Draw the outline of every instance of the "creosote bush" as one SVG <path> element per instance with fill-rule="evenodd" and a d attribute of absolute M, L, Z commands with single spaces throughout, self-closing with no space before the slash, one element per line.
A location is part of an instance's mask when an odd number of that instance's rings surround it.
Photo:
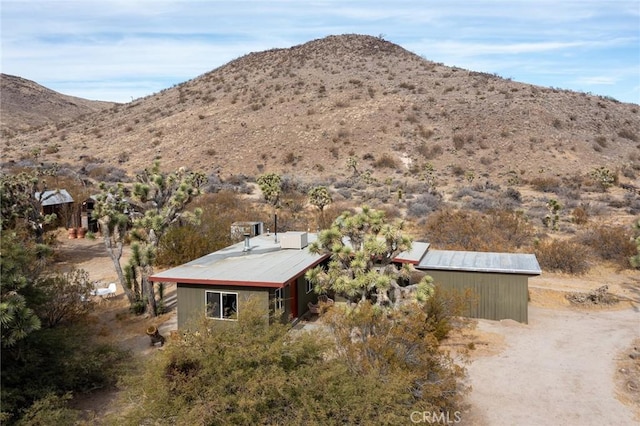
<path fill-rule="evenodd" d="M 563 240 L 551 239 L 541 241 L 535 244 L 535 254 L 542 269 L 548 271 L 562 272 L 573 274 L 583 274 L 588 272 L 590 266 L 587 259 L 590 251 L 583 245 L 574 242 Z"/>
<path fill-rule="evenodd" d="M 577 237 L 577 241 L 591 248 L 594 253 L 603 260 L 609 260 L 614 262 L 623 268 L 627 268 L 631 267 L 628 259 L 636 253 L 636 246 L 633 240 L 633 234 L 630 227 L 600 225 L 587 230 Z"/>
<path fill-rule="evenodd" d="M 246 424 L 406 424 L 412 411 L 451 411 L 460 410 L 465 389 L 461 382 L 464 371 L 439 349 L 439 339 L 424 329 L 429 316 L 415 303 L 391 313 L 366 303 L 344 310 L 335 305 L 326 315 L 326 323 L 332 335 L 315 328 L 312 332 L 292 330 L 290 326 L 274 320 L 269 324 L 269 317 L 257 307 L 255 300 L 248 299 L 237 321 L 221 324 L 203 320 L 189 326 L 180 336 L 165 345 L 165 350 L 149 360 L 143 373 L 126 377 L 124 398 L 129 408 L 126 412 L 113 414 L 109 420 L 113 424 L 159 424 L 168 423 L 180 425 L 203 424 L 229 425 Z"/>
<path fill-rule="evenodd" d="M 484 214 L 473 211 L 463 211 L 443 210 L 432 214 L 428 218 L 423 229 L 425 240 L 430 242 L 435 247 L 443 249 L 487 251 L 512 251 L 529 244 L 533 236 L 533 227 L 522 213 L 506 210 L 492 210 Z"/>

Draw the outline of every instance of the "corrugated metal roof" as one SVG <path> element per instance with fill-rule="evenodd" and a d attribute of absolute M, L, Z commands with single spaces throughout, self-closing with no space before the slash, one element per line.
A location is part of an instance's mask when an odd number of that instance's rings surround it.
<path fill-rule="evenodd" d="M 411 250 L 403 252 L 394 258 L 395 261 L 417 265 L 421 260 L 429 248 L 430 244 L 425 242 L 416 242 L 412 242 L 412 246 Z"/>
<path fill-rule="evenodd" d="M 476 272 L 491 272 L 512 274 L 533 275 L 541 275 L 541 270 L 535 254 L 509 253 L 483 252 L 463 251 L 435 250 L 429 250 L 420 262 L 416 268 L 419 269 L 471 271 Z"/>
<path fill-rule="evenodd" d="M 56 205 L 68 203 L 73 203 L 74 201 L 70 194 L 64 189 L 59 190 L 48 190 L 43 192 L 40 198 L 40 192 L 36 192 L 34 195 L 36 199 L 41 199 L 41 204 L 43 207 L 46 206 Z"/>
<path fill-rule="evenodd" d="M 245 242 L 243 241 L 182 265 L 153 275 L 150 280 L 157 282 L 171 282 L 236 285 L 266 287 L 279 287 L 322 261 L 326 256 L 311 254 L 307 248 L 299 249 L 282 249 L 279 242 L 275 242 L 273 235 L 266 235 L 262 234 L 249 239 L 250 250 L 244 251 Z M 309 242 L 315 241 L 317 235 L 309 233 L 308 238 Z"/>

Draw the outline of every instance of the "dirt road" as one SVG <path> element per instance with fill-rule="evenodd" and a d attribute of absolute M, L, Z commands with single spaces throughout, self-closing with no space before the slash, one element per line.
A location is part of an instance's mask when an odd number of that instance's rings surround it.
<path fill-rule="evenodd" d="M 470 382 L 473 388 L 469 400 L 472 405 L 469 424 L 502 425 L 594 425 L 613 424 L 626 425 L 637 424 L 631 408 L 616 399 L 614 380 L 617 359 L 632 341 L 640 335 L 640 312 L 635 308 L 620 310 L 590 310 L 552 309 L 530 306 L 529 315 L 530 323 L 526 325 L 510 321 L 495 321 L 479 320 L 478 327 L 480 332 L 501 335 L 504 340 L 504 349 L 495 355 L 476 358 L 468 367 Z"/>

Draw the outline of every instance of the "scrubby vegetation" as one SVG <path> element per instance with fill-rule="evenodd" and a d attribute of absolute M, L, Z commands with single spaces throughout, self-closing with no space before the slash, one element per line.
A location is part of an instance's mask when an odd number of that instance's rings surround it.
<path fill-rule="evenodd" d="M 15 424 L 24 416 L 24 424 L 39 424 L 46 419 L 47 424 L 55 420 L 77 418 L 77 413 L 67 408 L 65 401 L 70 395 L 86 393 L 96 389 L 114 385 L 126 355 L 123 351 L 100 340 L 87 318 L 94 307 L 88 296 L 92 287 L 85 270 L 73 270 L 66 272 L 56 271 L 54 262 L 55 246 L 44 225 L 56 219 L 50 215 L 43 215 L 39 198 L 33 198 L 33 188 L 28 187 L 23 191 L 14 191 L 25 183 L 40 184 L 43 176 L 34 174 L 1 175 L 0 195 L 2 206 L 0 229 L 2 251 L 0 257 L 2 276 L 0 283 L 1 369 L 1 406 L 0 423 Z"/>
<path fill-rule="evenodd" d="M 195 324 L 176 341 L 156 356 L 141 375 L 129 376 L 126 381 L 126 401 L 134 402 L 126 412 L 112 416 L 115 423 L 140 424 L 169 422 L 173 424 L 328 424 L 405 424 L 412 411 L 455 411 L 461 409 L 464 393 L 460 380 L 464 372 L 449 357 L 438 350 L 439 339 L 424 328 L 429 315 L 414 304 L 391 315 L 365 302 L 356 309 L 345 311 L 335 307 L 326 318 L 327 330 L 317 330 L 312 333 L 298 332 L 276 322 L 267 327 L 264 314 L 255 309 L 246 309 L 235 326 L 215 330 L 206 324 Z"/>

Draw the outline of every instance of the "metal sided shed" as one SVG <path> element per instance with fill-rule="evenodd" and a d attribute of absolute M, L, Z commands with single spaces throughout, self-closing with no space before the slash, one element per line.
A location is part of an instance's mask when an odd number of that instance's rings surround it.
<path fill-rule="evenodd" d="M 470 289 L 476 298 L 469 308 L 469 317 L 494 320 L 511 319 L 524 323 L 528 323 L 528 278 L 542 273 L 535 255 L 531 254 L 436 250 L 429 250 L 415 268 L 426 272 L 433 277 L 435 283 L 440 285 L 446 290 L 464 292 Z"/>

